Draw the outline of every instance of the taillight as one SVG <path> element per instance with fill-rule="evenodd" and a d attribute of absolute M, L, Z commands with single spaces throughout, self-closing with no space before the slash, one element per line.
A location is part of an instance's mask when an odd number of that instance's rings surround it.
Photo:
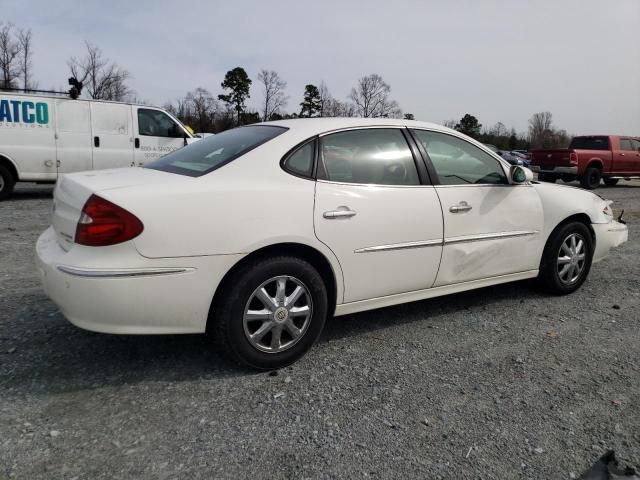
<path fill-rule="evenodd" d="M 569 156 L 569 160 L 570 164 L 574 164 L 577 165 L 578 163 L 578 157 L 576 152 L 575 151 L 571 151 Z"/>
<path fill-rule="evenodd" d="M 142 233 L 144 227 L 141 221 L 134 215 L 122 208 L 96 195 L 92 195 L 85 204 L 76 228 L 75 243 L 88 246 L 106 246 L 121 243 L 133 239 Z"/>

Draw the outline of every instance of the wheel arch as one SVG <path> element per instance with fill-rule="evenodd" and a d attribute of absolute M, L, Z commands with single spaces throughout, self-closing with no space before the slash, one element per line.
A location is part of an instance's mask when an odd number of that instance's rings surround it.
<path fill-rule="evenodd" d="M 249 254 L 245 256 L 233 265 L 224 276 L 217 287 L 214 293 L 210 308 L 210 313 L 219 301 L 233 274 L 249 263 L 261 259 L 280 255 L 297 257 L 306 260 L 318 271 L 326 285 L 328 298 L 328 311 L 332 316 L 335 309 L 338 298 L 338 289 L 342 287 L 341 272 L 336 272 L 329 259 L 319 250 L 311 246 L 302 243 L 290 242 L 284 242 L 264 246 L 253 251 Z"/>
<path fill-rule="evenodd" d="M 604 163 L 601 158 L 594 157 L 589 160 L 586 167 L 585 172 L 588 168 L 595 167 L 602 171 L 603 173 L 604 169 Z"/>
<path fill-rule="evenodd" d="M 543 250 L 543 254 L 541 258 L 541 263 L 544 258 L 544 254 L 554 233 L 560 228 L 569 223 L 578 222 L 584 224 L 590 232 L 593 245 L 595 252 L 596 238 L 595 232 L 592 225 L 592 221 L 588 214 L 583 212 L 578 212 L 580 213 L 575 213 L 565 218 L 555 225 L 555 226 L 550 232 L 545 241 Z"/>
<path fill-rule="evenodd" d="M 17 182 L 19 179 L 19 173 L 16 165 L 15 162 L 6 155 L 2 153 L 0 153 L 0 165 L 4 166 L 11 172 Z"/>

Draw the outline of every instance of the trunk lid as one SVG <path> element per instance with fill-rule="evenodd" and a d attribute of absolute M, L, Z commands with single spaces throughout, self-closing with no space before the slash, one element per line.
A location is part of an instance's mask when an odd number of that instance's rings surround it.
<path fill-rule="evenodd" d="M 74 241 L 77 224 L 85 204 L 91 195 L 120 188 L 134 187 L 139 185 L 160 184 L 169 184 L 177 182 L 184 182 L 186 177 L 179 176 L 156 170 L 140 168 L 123 168 L 110 170 L 82 172 L 64 175 L 59 180 L 54 191 L 54 195 L 52 211 L 52 225 L 55 231 L 60 246 L 67 252 L 75 243 Z"/>

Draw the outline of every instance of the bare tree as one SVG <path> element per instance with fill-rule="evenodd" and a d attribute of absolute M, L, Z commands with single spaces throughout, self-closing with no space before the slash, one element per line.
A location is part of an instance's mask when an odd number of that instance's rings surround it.
<path fill-rule="evenodd" d="M 325 108 L 329 106 L 330 103 L 334 100 L 328 89 L 327 84 L 322 80 L 318 88 L 320 100 L 320 107 L 319 116 L 321 117 L 328 116 L 332 115 L 325 115 Z"/>
<path fill-rule="evenodd" d="M 187 118 L 191 116 L 190 104 L 185 97 L 179 97 L 175 99 L 175 103 L 170 101 L 165 104 L 163 108 L 171 113 L 182 121 L 184 122 Z"/>
<path fill-rule="evenodd" d="M 11 23 L 4 24 L 0 23 L 0 88 L 11 88 L 16 86 L 16 82 L 19 77 L 19 65 L 20 43 L 13 38 L 14 25 Z"/>
<path fill-rule="evenodd" d="M 551 112 L 545 111 L 547 112 L 540 112 L 533 114 L 529 121 L 529 140 L 533 148 L 548 148 L 553 143 L 552 136 L 553 138 L 552 116 Z"/>
<path fill-rule="evenodd" d="M 455 120 L 446 120 L 442 122 L 442 125 L 448 128 L 453 129 L 454 129 L 458 122 Z"/>
<path fill-rule="evenodd" d="M 279 110 L 287 104 L 288 97 L 285 95 L 284 90 L 286 87 L 286 82 L 281 79 L 276 71 L 262 69 L 258 75 L 258 80 L 262 85 L 264 96 L 262 111 L 263 116 L 262 121 L 268 121 L 272 115 L 279 112 Z"/>
<path fill-rule="evenodd" d="M 201 88 L 197 88 L 192 92 L 188 92 L 185 101 L 191 117 L 197 132 L 209 132 L 213 127 L 215 116 L 219 109 L 219 103 L 208 90 Z"/>
<path fill-rule="evenodd" d="M 356 106 L 350 102 L 342 102 L 334 98 L 331 94 L 325 82 L 321 82 L 318 88 L 320 103 L 319 116 L 324 117 L 351 117 L 356 116 Z"/>
<path fill-rule="evenodd" d="M 356 87 L 352 89 L 349 97 L 355 104 L 357 116 L 366 117 L 388 117 L 395 118 L 400 117 L 402 113 L 396 101 L 390 99 L 389 97 L 391 90 L 390 86 L 377 74 L 372 74 L 359 79 Z"/>
<path fill-rule="evenodd" d="M 509 131 L 506 127 L 502 122 L 498 122 L 491 128 L 491 132 L 493 135 L 500 136 L 509 136 Z"/>
<path fill-rule="evenodd" d="M 33 82 L 31 73 L 32 67 L 32 58 L 33 54 L 32 39 L 32 35 L 31 28 L 27 30 L 20 30 L 17 37 L 17 41 L 19 46 L 19 64 L 20 76 L 22 80 L 23 89 L 28 90 L 26 89 L 36 88 L 37 85 Z"/>
<path fill-rule="evenodd" d="M 113 100 L 120 101 L 124 100 L 133 93 L 126 84 L 127 79 L 130 77 L 130 73 L 116 64 L 103 57 L 102 51 L 97 47 L 85 41 L 86 49 L 86 55 L 81 61 L 72 56 L 67 63 L 72 76 L 82 83 L 90 98 L 95 99 Z"/>

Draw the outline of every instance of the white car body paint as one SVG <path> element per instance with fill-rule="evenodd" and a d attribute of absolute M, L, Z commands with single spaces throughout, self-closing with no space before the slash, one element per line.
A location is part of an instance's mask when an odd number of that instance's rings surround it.
<path fill-rule="evenodd" d="M 336 316 L 537 276 L 543 247 L 554 228 L 570 215 L 586 215 L 596 236 L 595 261 L 627 239 L 627 228 L 603 212 L 608 202 L 587 191 L 548 184 L 446 186 L 442 185 L 394 186 L 362 185 L 297 178 L 282 169 L 279 162 L 288 151 L 305 140 L 335 130 L 363 127 L 420 128 L 454 135 L 487 151 L 481 144 L 445 127 L 421 122 L 380 119 L 308 119 L 270 122 L 290 129 L 221 168 L 196 178 L 143 168 L 130 168 L 65 175 L 55 189 L 52 227 L 42 234 L 37 244 L 38 264 L 45 290 L 71 322 L 86 329 L 110 333 L 204 333 L 213 297 L 225 275 L 242 259 L 261 248 L 285 243 L 303 245 L 317 250 L 330 264 L 336 283 Z M 74 232 L 84 204 L 93 193 L 128 210 L 142 221 L 145 230 L 133 240 L 108 247 L 90 247 L 74 244 Z M 326 218 L 324 213 L 346 209 L 357 213 L 349 218 Z M 451 207 L 464 203 L 472 209 L 459 213 L 450 212 Z M 491 152 L 508 175 L 510 165 Z"/>

